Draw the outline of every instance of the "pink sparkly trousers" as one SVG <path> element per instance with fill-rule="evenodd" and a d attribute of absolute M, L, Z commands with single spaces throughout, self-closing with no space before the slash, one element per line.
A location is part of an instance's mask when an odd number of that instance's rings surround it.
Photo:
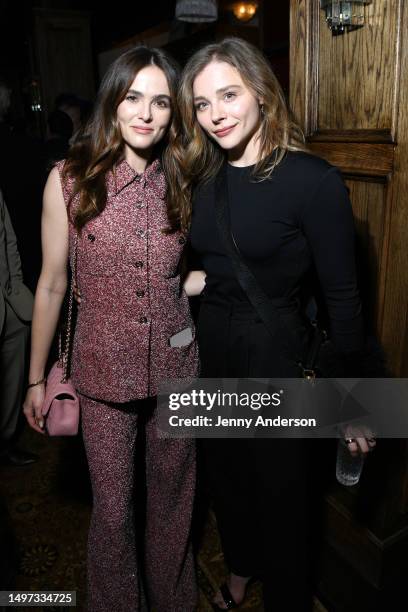
<path fill-rule="evenodd" d="M 154 400 L 141 400 L 125 404 L 107 404 L 81 395 L 82 430 L 93 490 L 93 506 L 88 539 L 87 579 L 88 583 L 88 612 L 135 612 L 141 609 L 141 584 L 143 574 L 149 610 L 156 612 L 191 612 L 196 609 L 197 597 L 195 573 L 191 542 L 191 523 L 195 483 L 195 442 L 190 439 L 159 439 L 156 432 Z M 140 468 L 135 459 L 142 421 L 145 434 L 145 459 L 146 509 L 144 543 L 144 558 L 140 559 L 136 538 L 134 515 L 134 491 Z"/>

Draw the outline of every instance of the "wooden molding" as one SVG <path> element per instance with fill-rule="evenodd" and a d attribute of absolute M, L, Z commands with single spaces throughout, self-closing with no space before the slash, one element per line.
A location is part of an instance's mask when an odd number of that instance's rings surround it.
<path fill-rule="evenodd" d="M 346 174 L 384 179 L 393 171 L 394 159 L 394 144 L 347 143 L 311 142 L 309 146 L 313 153 L 326 159 L 332 164 L 338 167 Z"/>
<path fill-rule="evenodd" d="M 319 130 L 310 134 L 307 139 L 313 142 L 364 142 L 378 144 L 387 144 L 394 143 L 394 139 L 391 130 L 367 130 Z"/>

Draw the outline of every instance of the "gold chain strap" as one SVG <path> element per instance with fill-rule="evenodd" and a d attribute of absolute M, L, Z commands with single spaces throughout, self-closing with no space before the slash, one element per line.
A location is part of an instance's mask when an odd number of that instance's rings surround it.
<path fill-rule="evenodd" d="M 61 328 L 59 334 L 59 366 L 63 368 L 63 377 L 61 381 L 63 383 L 67 382 L 68 366 L 70 352 L 72 321 L 72 320 L 74 285 L 76 281 L 77 254 L 78 248 L 78 234 L 76 231 L 74 242 L 74 249 L 71 270 L 71 278 L 69 298 L 68 306 L 67 323 L 66 329 L 64 351 L 62 348 L 62 333 Z"/>

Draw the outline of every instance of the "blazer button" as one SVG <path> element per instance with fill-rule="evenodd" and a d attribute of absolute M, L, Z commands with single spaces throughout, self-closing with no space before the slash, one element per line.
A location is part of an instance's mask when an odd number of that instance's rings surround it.
<path fill-rule="evenodd" d="M 96 238 L 95 235 L 91 234 L 88 234 L 87 236 L 88 240 L 91 240 L 89 241 L 94 242 Z"/>
<path fill-rule="evenodd" d="M 148 321 L 147 317 L 143 316 L 141 318 L 140 316 L 139 322 L 142 324 L 144 324 L 148 322 Z"/>
<path fill-rule="evenodd" d="M 140 269 L 141 268 L 143 267 L 143 263 L 142 261 L 138 261 L 135 263 L 135 267 Z"/>
<path fill-rule="evenodd" d="M 184 237 L 180 237 L 178 243 L 179 241 L 180 246 L 181 245 L 185 244 L 186 241 Z"/>
<path fill-rule="evenodd" d="M 139 209 L 145 208 L 143 207 L 145 206 L 144 202 L 138 201 L 136 204 L 136 208 Z"/>
<path fill-rule="evenodd" d="M 141 298 L 144 297 L 145 293 L 146 292 L 142 290 L 138 290 L 136 293 L 137 297 Z"/>
<path fill-rule="evenodd" d="M 141 229 L 140 229 L 136 231 L 136 235 L 141 238 L 143 238 L 145 235 L 145 231 Z"/>

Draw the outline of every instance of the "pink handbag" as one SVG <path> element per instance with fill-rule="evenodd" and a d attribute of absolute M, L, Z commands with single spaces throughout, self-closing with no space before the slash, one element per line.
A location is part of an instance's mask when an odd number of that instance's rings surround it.
<path fill-rule="evenodd" d="M 80 412 L 79 399 L 73 386 L 70 380 L 64 381 L 64 370 L 58 361 L 52 367 L 48 375 L 47 380 L 44 402 L 42 408 L 42 412 L 45 422 L 45 429 L 50 436 L 69 436 L 78 434 Z"/>
<path fill-rule="evenodd" d="M 50 436 L 72 436 L 78 433 L 80 414 L 79 398 L 70 380 L 67 375 L 70 350 L 72 316 L 74 281 L 76 277 L 77 243 L 78 239 L 76 235 L 75 241 L 68 309 L 67 325 L 64 352 L 62 349 L 62 336 L 60 331 L 59 338 L 59 359 L 52 367 L 47 377 L 44 402 L 42 408 L 42 413 L 45 423 L 45 429 Z"/>

